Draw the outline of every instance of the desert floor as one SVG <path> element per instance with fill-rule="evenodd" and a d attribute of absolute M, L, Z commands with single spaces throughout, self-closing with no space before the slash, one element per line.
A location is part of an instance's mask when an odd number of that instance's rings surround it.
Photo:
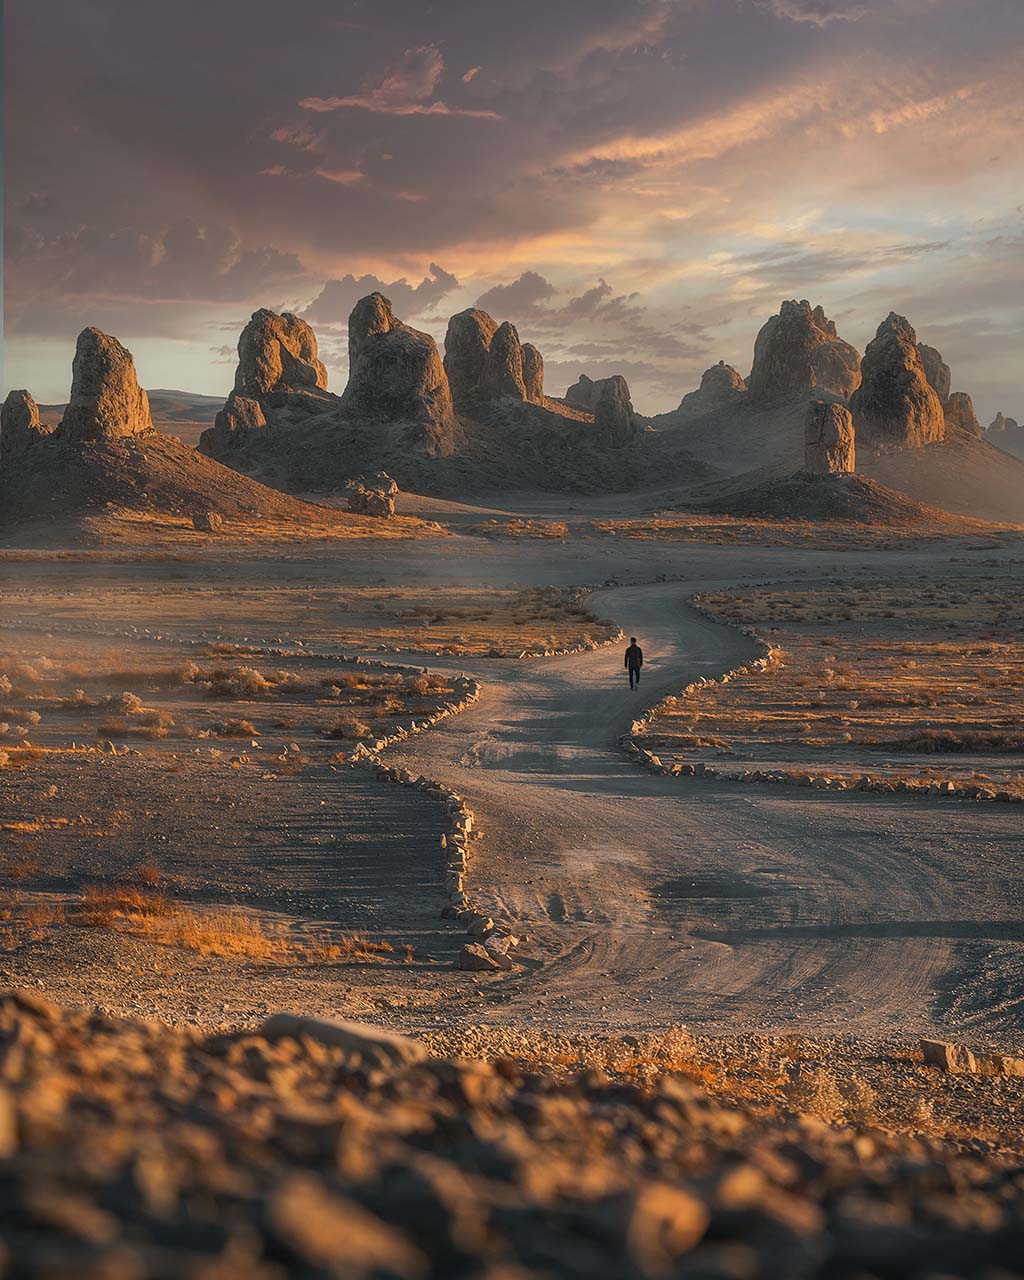
<path fill-rule="evenodd" d="M 202 642 L 308 646 L 312 662 L 355 651 L 343 592 L 373 587 L 433 592 L 440 602 L 456 588 L 594 587 L 587 607 L 640 638 L 647 658 L 639 693 L 627 688 L 620 643 L 563 657 L 514 659 L 389 652 L 387 658 L 481 681 L 484 694 L 468 710 L 385 751 L 383 759 L 453 786 L 472 806 L 480 829 L 468 881 L 475 902 L 526 937 L 513 973 L 465 974 L 454 965 L 465 935 L 442 917 L 441 810 L 428 794 L 378 782 L 367 768 L 339 766 L 323 743 L 301 740 L 302 765 L 279 769 L 264 765 L 300 731 L 264 732 L 253 760 L 230 761 L 231 745 L 169 741 L 133 744 L 139 754 L 45 754 L 20 769 L 0 770 L 0 841 L 21 904 L 62 904 L 89 882 L 129 877 L 140 864 L 155 866 L 175 899 L 212 911 L 235 909 L 294 932 L 362 929 L 396 948 L 378 961 L 300 963 L 211 956 L 128 931 L 51 925 L 9 930 L 0 963 L 0 985 L 35 985 L 57 1000 L 206 1026 L 251 1025 L 275 1008 L 353 1016 L 435 1034 L 480 1027 L 622 1035 L 683 1025 L 710 1037 L 752 1032 L 881 1038 L 937 1032 L 1008 1050 L 1024 1048 L 1024 846 L 1020 806 L 933 796 L 877 796 L 655 776 L 626 759 L 617 742 L 640 712 L 697 676 L 718 674 L 755 655 L 751 639 L 694 611 L 692 593 L 783 581 L 925 578 L 941 585 L 988 571 L 1020 571 L 1024 550 L 1015 541 L 964 540 L 886 550 L 639 542 L 620 539 L 482 539 L 457 530 L 492 513 L 423 504 L 422 513 L 451 523 L 447 536 L 375 547 L 365 542 L 260 554 L 10 556 L 3 561 L 0 650 L 118 648 L 126 667 L 179 660 Z M 44 719 L 32 742 L 66 746 L 85 731 Z M 161 589 L 175 590 L 174 620 L 160 617 Z M 74 605 L 81 592 L 104 599 L 86 612 Z M 195 617 L 181 613 L 182 592 L 195 592 Z"/>

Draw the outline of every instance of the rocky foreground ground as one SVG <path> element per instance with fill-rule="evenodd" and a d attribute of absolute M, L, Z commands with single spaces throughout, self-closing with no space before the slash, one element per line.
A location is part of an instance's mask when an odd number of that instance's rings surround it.
<path fill-rule="evenodd" d="M 1019 1158 L 984 1144 L 952 1143 L 865 1127 L 837 1127 L 780 1108 L 731 1105 L 673 1073 L 645 1083 L 614 1081 L 595 1069 L 574 1075 L 529 1071 L 510 1057 L 489 1062 L 428 1057 L 424 1046 L 398 1038 L 323 1034 L 284 1017 L 253 1032 L 206 1037 L 160 1025 L 60 1010 L 35 995 L 13 991 L 0 996 L 0 1218 L 7 1276 L 147 1277 L 266 1280 L 281 1276 L 452 1277 L 521 1280 L 526 1277 L 801 1277 L 1006 1276 L 1020 1274 L 1024 1258 L 1024 1167 Z"/>

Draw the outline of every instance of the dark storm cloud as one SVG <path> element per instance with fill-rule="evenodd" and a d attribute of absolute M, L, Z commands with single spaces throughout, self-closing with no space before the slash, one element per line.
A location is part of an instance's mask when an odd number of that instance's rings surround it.
<path fill-rule="evenodd" d="M 508 284 L 498 284 L 485 291 L 477 298 L 476 305 L 483 310 L 501 315 L 514 314 L 521 316 L 530 312 L 538 305 L 552 298 L 556 292 L 555 287 L 538 272 L 530 270 L 524 272 L 514 281 Z"/>

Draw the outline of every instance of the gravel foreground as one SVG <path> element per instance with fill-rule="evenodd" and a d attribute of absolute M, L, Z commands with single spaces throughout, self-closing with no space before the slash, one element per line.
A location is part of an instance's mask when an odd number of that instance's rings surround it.
<path fill-rule="evenodd" d="M 982 1144 L 954 1143 L 867 1128 L 841 1128 L 776 1108 L 729 1105 L 676 1074 L 645 1084 L 614 1082 L 594 1068 L 571 1077 L 525 1070 L 509 1057 L 488 1062 L 429 1057 L 409 1040 L 368 1049 L 326 1045 L 286 1026 L 271 1040 L 249 1032 L 214 1035 L 60 1009 L 32 994 L 11 990 L 0 996 L 0 1216 L 3 1276 L 275 1280 L 282 1276 L 523 1280 L 527 1277 L 767 1279 L 781 1277 L 999 1277 L 1024 1274 L 1024 1166 L 1018 1157 Z"/>

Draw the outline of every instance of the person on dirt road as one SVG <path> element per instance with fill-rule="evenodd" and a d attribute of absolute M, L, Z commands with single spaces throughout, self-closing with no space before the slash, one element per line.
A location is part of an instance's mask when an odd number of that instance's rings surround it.
<path fill-rule="evenodd" d="M 630 689 L 638 688 L 640 680 L 640 672 L 643 662 L 643 652 L 637 643 L 636 637 L 632 637 L 625 653 L 625 667 L 629 675 Z"/>

